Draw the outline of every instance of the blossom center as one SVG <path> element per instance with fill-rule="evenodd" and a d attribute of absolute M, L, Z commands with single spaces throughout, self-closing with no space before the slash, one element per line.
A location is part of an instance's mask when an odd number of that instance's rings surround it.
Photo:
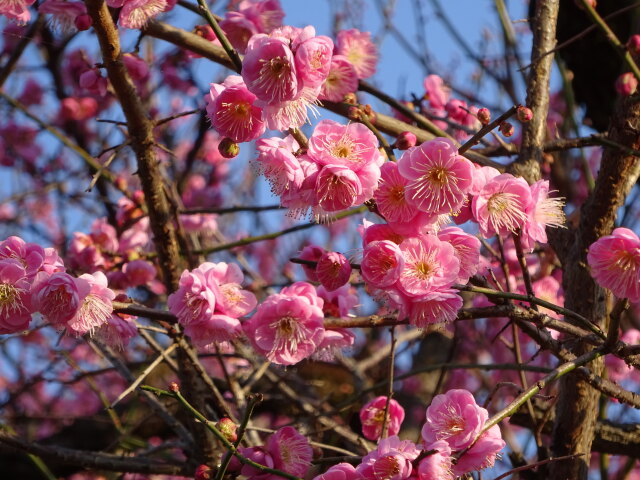
<path fill-rule="evenodd" d="M 377 480 L 388 480 L 400 473 L 400 466 L 398 461 L 395 457 L 391 456 L 385 456 L 380 458 L 375 462 L 374 467 L 374 474 Z"/>
<path fill-rule="evenodd" d="M 415 271 L 418 278 L 422 280 L 426 280 L 432 276 L 433 270 L 432 266 L 426 262 L 422 261 L 415 264 Z"/>
<path fill-rule="evenodd" d="M 19 289 L 13 285 L 6 283 L 2 283 L 0 286 L 0 311 L 5 309 L 14 308 L 21 303 L 18 298 L 19 293 Z"/>
<path fill-rule="evenodd" d="M 617 254 L 617 258 L 614 264 L 617 269 L 624 271 L 632 270 L 638 267 L 639 260 L 636 256 L 634 251 L 619 251 Z"/>
<path fill-rule="evenodd" d="M 428 172 L 427 176 L 432 183 L 439 186 L 442 186 L 447 184 L 449 180 L 449 172 L 446 168 L 439 166 L 433 168 Z"/>

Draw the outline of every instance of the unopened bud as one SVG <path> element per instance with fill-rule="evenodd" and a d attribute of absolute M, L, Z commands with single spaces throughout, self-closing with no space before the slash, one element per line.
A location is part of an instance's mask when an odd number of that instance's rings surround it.
<path fill-rule="evenodd" d="M 361 118 L 362 112 L 359 106 L 350 106 L 348 110 L 348 117 L 350 120 L 359 121 Z"/>
<path fill-rule="evenodd" d="M 237 435 L 236 431 L 238 426 L 228 417 L 224 417 L 216 423 L 216 426 L 220 432 L 224 435 L 227 440 L 232 443 L 237 441 Z"/>
<path fill-rule="evenodd" d="M 84 15 L 80 15 L 75 18 L 74 23 L 75 27 L 80 31 L 85 31 L 89 29 L 93 23 L 91 17 L 87 14 L 82 14 Z"/>
<path fill-rule="evenodd" d="M 211 469 L 208 465 L 202 464 L 196 468 L 194 479 L 197 480 L 209 480 L 212 478 L 211 473 Z"/>
<path fill-rule="evenodd" d="M 403 131 L 397 138 L 394 147 L 400 150 L 406 150 L 410 148 L 415 146 L 417 142 L 417 138 L 415 134 L 407 131 Z"/>
<path fill-rule="evenodd" d="M 174 382 L 171 382 L 169 385 L 169 389 L 171 392 L 178 393 L 180 389 L 178 383 Z"/>
<path fill-rule="evenodd" d="M 518 119 L 521 123 L 525 123 L 529 122 L 532 118 L 533 117 L 533 113 L 531 109 L 527 107 L 523 106 L 519 106 L 517 109 L 516 115 Z"/>
<path fill-rule="evenodd" d="M 626 46 L 629 52 L 633 55 L 639 55 L 640 53 L 640 35 L 636 34 L 631 36 L 627 42 Z"/>
<path fill-rule="evenodd" d="M 127 179 L 121 176 L 117 176 L 114 180 L 114 184 L 117 189 L 122 191 L 126 189 L 127 187 Z"/>
<path fill-rule="evenodd" d="M 490 111 L 486 108 L 480 108 L 477 113 L 477 118 L 480 122 L 483 125 L 487 125 L 489 124 L 491 120 L 491 116 Z"/>
<path fill-rule="evenodd" d="M 638 86 L 638 81 L 635 76 L 630 71 L 619 76 L 616 81 L 615 86 L 616 90 L 620 95 L 625 96 L 633 95 L 636 91 Z"/>
<path fill-rule="evenodd" d="M 344 96 L 343 102 L 346 103 L 353 105 L 355 105 L 358 103 L 356 94 L 352 92 L 348 93 Z"/>
<path fill-rule="evenodd" d="M 508 122 L 502 122 L 499 127 L 499 131 L 506 137 L 510 137 L 512 136 L 514 132 L 514 128 L 512 124 Z"/>
<path fill-rule="evenodd" d="M 240 153 L 240 148 L 238 144 L 226 136 L 225 138 L 221 140 L 218 146 L 219 153 L 225 158 L 229 158 L 228 159 L 236 157 Z"/>

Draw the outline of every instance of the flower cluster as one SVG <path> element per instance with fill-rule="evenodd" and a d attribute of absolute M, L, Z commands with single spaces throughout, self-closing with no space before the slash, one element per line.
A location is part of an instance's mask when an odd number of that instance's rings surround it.
<path fill-rule="evenodd" d="M 92 333 L 111 322 L 125 321 L 113 314 L 112 302 L 116 295 L 107 285 L 107 279 L 102 271 L 75 277 L 67 273 L 63 262 L 53 248 L 44 249 L 36 244 L 26 242 L 15 235 L 0 242 L 0 333 L 14 333 L 27 329 L 33 313 L 40 313 L 46 322 L 60 330 L 64 329 L 77 335 Z"/>
<path fill-rule="evenodd" d="M 239 318 L 246 315 L 254 309 L 257 303 L 255 296 L 250 292 L 241 288 L 244 276 L 239 267 L 235 264 L 205 262 L 195 269 L 190 271 L 186 270 L 181 274 L 178 290 L 170 295 L 168 299 L 169 310 L 177 316 L 179 322 L 196 345 L 203 347 L 232 340 L 239 336 L 242 332 L 241 324 Z"/>

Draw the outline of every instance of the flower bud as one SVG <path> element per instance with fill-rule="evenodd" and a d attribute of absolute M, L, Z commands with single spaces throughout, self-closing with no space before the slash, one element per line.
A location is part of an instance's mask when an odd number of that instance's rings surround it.
<path fill-rule="evenodd" d="M 521 123 L 525 123 L 529 122 L 532 118 L 533 114 L 532 110 L 527 107 L 523 106 L 519 106 L 517 109 L 516 115 L 518 119 Z"/>
<path fill-rule="evenodd" d="M 514 132 L 514 128 L 512 124 L 508 122 L 502 122 L 499 127 L 499 131 L 506 137 L 510 137 L 512 136 Z"/>
<path fill-rule="evenodd" d="M 349 103 L 347 104 L 355 105 L 358 103 L 356 94 L 352 92 L 346 94 L 343 100 L 344 103 Z"/>
<path fill-rule="evenodd" d="M 477 113 L 477 117 L 481 124 L 483 125 L 487 125 L 489 124 L 491 120 L 491 116 L 490 111 L 486 108 L 480 108 Z"/>
<path fill-rule="evenodd" d="M 640 35 L 636 34 L 631 36 L 627 42 L 626 46 L 629 52 L 633 55 L 639 55 L 640 53 Z"/>
<path fill-rule="evenodd" d="M 638 81 L 635 76 L 630 71 L 619 76 L 615 84 L 616 91 L 623 96 L 628 96 L 633 94 L 636 92 L 638 85 Z"/>
<path fill-rule="evenodd" d="M 216 423 L 216 428 L 223 434 L 228 441 L 233 443 L 237 441 L 237 435 L 236 431 L 238 426 L 228 417 L 224 417 Z"/>
<path fill-rule="evenodd" d="M 80 31 L 85 31 L 89 29 L 93 23 L 91 17 L 87 14 L 82 14 L 84 15 L 80 15 L 75 18 L 74 23 L 75 27 Z"/>
<path fill-rule="evenodd" d="M 177 393 L 180 391 L 178 383 L 174 382 L 171 382 L 169 385 L 169 390 L 172 392 Z"/>
<path fill-rule="evenodd" d="M 405 131 L 398 136 L 394 145 L 396 149 L 402 150 L 406 150 L 410 148 L 415 146 L 417 142 L 417 138 L 415 134 Z"/>
<path fill-rule="evenodd" d="M 225 138 L 221 140 L 218 146 L 219 153 L 225 158 L 229 158 L 228 159 L 236 157 L 240 153 L 240 148 L 238 144 L 226 136 Z"/>
<path fill-rule="evenodd" d="M 204 464 L 200 464 L 196 469 L 194 479 L 197 480 L 209 480 L 212 478 L 211 473 L 211 468 Z"/>
<path fill-rule="evenodd" d="M 350 120 L 359 121 L 361 120 L 361 116 L 362 114 L 361 109 L 357 106 L 350 106 L 348 110 L 348 117 Z"/>

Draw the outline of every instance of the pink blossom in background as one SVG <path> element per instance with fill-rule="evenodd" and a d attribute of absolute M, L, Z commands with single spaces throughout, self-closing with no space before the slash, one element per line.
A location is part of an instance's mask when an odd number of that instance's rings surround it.
<path fill-rule="evenodd" d="M 0 260 L 0 334 L 14 333 L 27 329 L 31 319 L 29 291 L 30 286 L 25 270 L 17 259 L 9 259 L 5 258 Z"/>
<path fill-rule="evenodd" d="M 479 225 L 481 234 L 486 238 L 496 235 L 506 235 L 524 226 L 527 219 L 527 213 L 531 203 L 531 190 L 526 181 L 520 177 L 515 177 L 510 174 L 502 174 L 492 179 L 484 185 L 477 196 L 473 196 L 472 211 L 475 219 Z"/>
<path fill-rule="evenodd" d="M 418 457 L 419 451 L 415 444 L 408 440 L 401 440 L 396 436 L 391 436 L 380 440 L 376 449 L 366 455 L 355 469 L 361 474 L 364 479 L 371 480 L 402 480 L 410 477 L 412 470 L 412 461 Z"/>
<path fill-rule="evenodd" d="M 140 259 L 137 259 L 123 264 L 122 271 L 126 276 L 129 285 L 134 287 L 146 285 L 156 277 L 157 273 L 156 268 L 148 261 Z"/>
<path fill-rule="evenodd" d="M 454 480 L 455 476 L 452 470 L 453 464 L 451 454 L 451 449 L 445 441 L 441 440 L 428 445 L 426 448 L 429 450 L 436 450 L 436 452 L 427 456 L 421 460 L 418 466 L 418 480 Z"/>
<path fill-rule="evenodd" d="M 238 8 L 239 12 L 246 16 L 256 27 L 260 33 L 270 33 L 275 29 L 281 26 L 285 15 L 280 4 L 279 0 L 244 0 L 239 3 Z"/>
<path fill-rule="evenodd" d="M 242 329 L 240 321 L 236 318 L 226 315 L 217 313 L 203 319 L 197 323 L 191 323 L 184 327 L 185 334 L 189 336 L 195 345 L 199 347 L 206 348 L 219 343 L 228 342 L 236 338 L 241 335 Z"/>
<path fill-rule="evenodd" d="M 87 10 L 85 5 L 83 2 L 54 0 L 46 0 L 38 6 L 38 11 L 41 13 L 53 15 L 54 24 L 63 32 L 67 33 L 75 30 L 76 19 L 87 14 Z"/>
<path fill-rule="evenodd" d="M 591 271 L 592 277 L 602 286 L 609 289 L 619 298 L 627 298 L 634 303 L 640 301 L 640 240 L 634 232 L 626 228 L 615 228 L 612 233 L 599 239 L 589 247 L 587 258 Z"/>
<path fill-rule="evenodd" d="M 318 98 L 321 100 L 327 100 L 335 102 L 339 102 L 343 100 L 346 94 L 357 91 L 358 85 L 358 76 L 355 68 L 347 58 L 341 55 L 332 55 L 329 71 L 323 84 Z"/>
<path fill-rule="evenodd" d="M 119 15 L 119 24 L 125 28 L 134 29 L 139 29 L 145 26 L 149 20 L 163 12 L 171 9 L 175 3 L 167 0 L 124 0 L 122 3 L 122 9 Z"/>
<path fill-rule="evenodd" d="M 474 169 L 471 163 L 463 157 L 457 154 L 457 149 L 451 140 L 444 138 L 437 138 L 405 151 L 398 163 L 399 173 L 409 181 L 405 191 L 405 197 L 409 203 L 419 209 L 428 213 L 441 214 L 456 212 L 463 204 L 472 186 Z"/>
<path fill-rule="evenodd" d="M 342 30 L 337 33 L 335 54 L 344 56 L 354 67 L 359 79 L 365 79 L 371 77 L 375 72 L 378 59 L 378 53 L 376 45 L 371 40 L 371 36 L 370 32 L 362 32 L 356 29 Z"/>
<path fill-rule="evenodd" d="M 425 78 L 423 83 L 427 99 L 431 107 L 435 109 L 443 110 L 449 101 L 450 89 L 444 85 L 443 79 L 437 75 L 430 75 Z"/>
<path fill-rule="evenodd" d="M 324 334 L 322 305 L 323 301 L 317 295 L 313 286 L 304 282 L 297 282 L 290 286 L 283 288 L 280 293 L 271 295 L 259 305 L 255 314 L 243 326 L 244 332 L 256 350 L 274 363 L 285 365 L 292 365 L 312 355 L 322 341 Z"/>
<path fill-rule="evenodd" d="M 76 280 L 80 283 L 86 284 L 78 287 L 78 291 L 89 291 L 82 299 L 80 307 L 73 318 L 68 321 L 67 325 L 76 334 L 81 335 L 88 333 L 92 333 L 97 328 L 106 323 L 113 313 L 113 307 L 112 302 L 115 297 L 115 293 L 107 287 L 107 279 L 104 273 L 100 271 L 91 274 L 83 274 Z"/>
<path fill-rule="evenodd" d="M 525 223 L 522 227 L 521 238 L 523 248 L 533 250 L 536 241 L 542 243 L 547 243 L 546 227 L 565 227 L 565 215 L 563 211 L 564 199 L 555 197 L 549 197 L 549 182 L 546 180 L 539 180 L 530 186 L 531 194 L 531 201 L 527 214 L 527 219 Z"/>
<path fill-rule="evenodd" d="M 9 259 L 17 261 L 25 270 L 25 275 L 31 282 L 43 265 L 45 258 L 45 250 L 37 244 L 25 242 L 22 238 L 15 236 L 11 236 L 0 243 L 0 260 Z"/>
<path fill-rule="evenodd" d="M 295 428 L 288 426 L 280 429 L 273 434 L 268 438 L 266 446 L 267 450 L 271 455 L 274 461 L 274 468 L 278 469 L 299 477 L 304 477 L 310 468 L 313 455 L 313 451 L 306 437 L 302 436 Z"/>
<path fill-rule="evenodd" d="M 374 441 L 379 439 L 382 433 L 384 414 L 387 403 L 387 396 L 379 396 L 364 405 L 361 409 L 359 415 L 362 426 L 363 435 L 368 439 Z M 405 412 L 401 405 L 394 399 L 389 400 L 387 425 L 388 429 L 388 435 L 398 435 L 401 425 L 405 417 Z"/>
<path fill-rule="evenodd" d="M 224 32 L 232 46 L 241 54 L 245 53 L 249 41 L 252 36 L 258 33 L 267 33 L 265 32 L 259 32 L 255 24 L 242 13 L 233 11 L 225 13 L 224 19 L 220 22 L 220 26 Z"/>
<path fill-rule="evenodd" d="M 618 382 L 630 380 L 640 381 L 640 372 L 632 366 L 627 364 L 624 360 L 614 355 L 607 355 L 605 358 L 605 363 L 608 377 L 612 380 Z M 630 328 L 622 333 L 619 340 L 629 345 L 640 345 L 640 330 L 634 328 Z"/>
<path fill-rule="evenodd" d="M 346 284 L 349 280 L 352 270 L 351 266 L 347 258 L 339 252 L 325 252 L 318 260 L 316 267 L 316 275 L 321 284 L 329 291 L 334 291 Z"/>
<path fill-rule="evenodd" d="M 348 317 L 351 310 L 359 305 L 359 299 L 356 291 L 350 284 L 346 284 L 333 291 L 328 291 L 324 286 L 320 285 L 317 289 L 318 296 L 323 299 L 323 311 L 326 316 L 341 317 Z"/>
<path fill-rule="evenodd" d="M 11 1 L 5 1 L 0 4 L 0 15 L 3 15 L 21 25 L 26 24 L 30 20 L 31 16 L 28 7 L 33 4 L 36 0 L 15 0 Z"/>
<path fill-rule="evenodd" d="M 479 470 L 493 466 L 498 454 L 507 444 L 502 439 L 500 429 L 498 425 L 494 425 L 490 429 L 483 433 L 474 445 L 469 450 L 459 457 L 457 462 L 452 469 L 456 477 L 472 471 Z"/>
<path fill-rule="evenodd" d="M 348 463 L 339 463 L 330 467 L 327 471 L 320 475 L 314 477 L 312 480 L 360 480 L 362 477 L 356 470 L 354 466 Z"/>
<path fill-rule="evenodd" d="M 107 321 L 94 331 L 94 336 L 106 344 L 115 349 L 122 350 L 128 345 L 130 340 L 136 336 L 138 332 L 135 324 L 133 320 L 135 317 L 128 315 L 116 314 L 112 314 Z"/>
<path fill-rule="evenodd" d="M 468 390 L 454 389 L 442 394 L 435 396 L 426 412 L 426 422 L 422 429 L 422 438 L 427 446 L 439 440 L 445 440 L 453 451 L 459 451 L 469 446 L 480 432 L 488 418 L 487 410 L 477 405 L 472 394 Z"/>
<path fill-rule="evenodd" d="M 340 354 L 355 344 L 355 335 L 351 329 L 343 328 L 325 329 L 323 340 L 318 346 L 316 351 L 313 356 L 314 359 L 330 362 L 335 360 L 336 354 Z"/>

